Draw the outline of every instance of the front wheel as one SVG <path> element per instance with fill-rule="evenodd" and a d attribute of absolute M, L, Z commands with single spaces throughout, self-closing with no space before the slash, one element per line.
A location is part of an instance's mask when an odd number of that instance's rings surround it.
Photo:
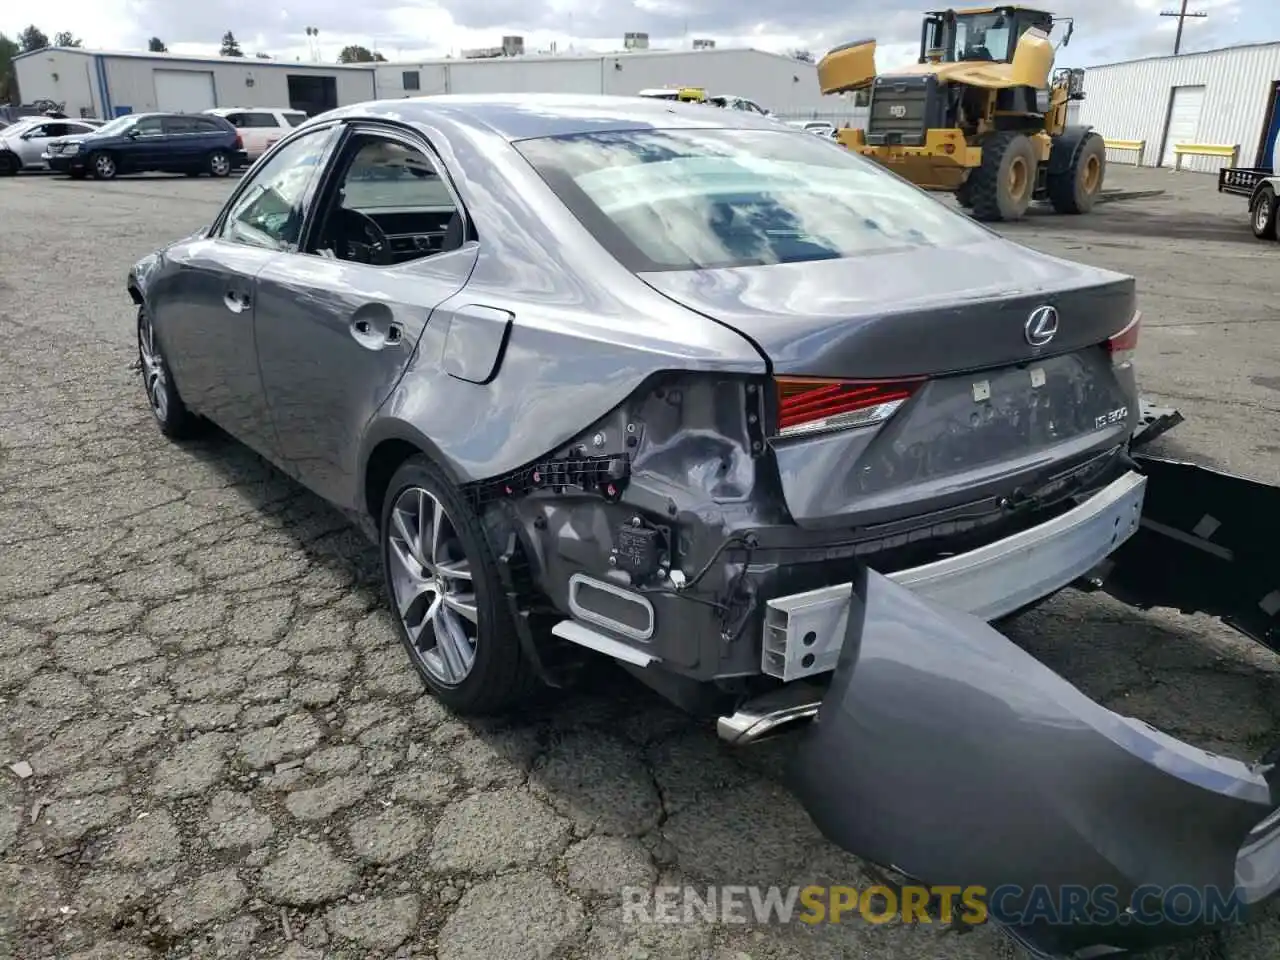
<path fill-rule="evenodd" d="M 1259 239 L 1272 240 L 1277 240 L 1277 205 L 1275 191 L 1270 187 L 1265 187 L 1260 190 L 1251 207 L 1251 226 L 1254 236 Z"/>
<path fill-rule="evenodd" d="M 90 158 L 89 164 L 95 178 L 101 180 L 111 180 L 117 176 L 118 170 L 115 158 L 110 153 L 101 152 L 93 154 Z"/>
<path fill-rule="evenodd" d="M 232 164 L 231 159 L 228 154 L 222 151 L 214 151 L 208 156 L 207 168 L 210 175 L 217 178 L 223 178 L 230 175 L 232 168 Z"/>
<path fill-rule="evenodd" d="M 149 313 L 144 306 L 139 308 L 137 320 L 139 361 L 149 407 L 162 433 L 170 439 L 177 440 L 193 435 L 198 429 L 198 420 L 187 408 L 179 395 L 162 352 L 160 342 L 153 327 Z"/>
<path fill-rule="evenodd" d="M 996 131 L 983 140 L 981 165 L 971 173 L 968 180 L 974 218 L 983 221 L 1006 221 L 1022 219 L 1031 203 L 1036 181 L 1037 160 L 1032 143 L 1026 135 L 1013 131 Z"/>
<path fill-rule="evenodd" d="M 15 155 L 7 152 L 0 152 L 0 176 L 12 176 L 17 174 L 19 169 L 20 165 Z"/>
<path fill-rule="evenodd" d="M 496 558 L 476 513 L 437 466 L 422 455 L 411 457 L 396 472 L 389 486 L 381 518 L 381 541 L 387 594 L 403 645 L 424 684 L 436 698 L 458 713 L 484 714 L 502 711 L 519 703 L 535 687 L 532 667 L 521 648 L 519 636 L 501 585 Z"/>

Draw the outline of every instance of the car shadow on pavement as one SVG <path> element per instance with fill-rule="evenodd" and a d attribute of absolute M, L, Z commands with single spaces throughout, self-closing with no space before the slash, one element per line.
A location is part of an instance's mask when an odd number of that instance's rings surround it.
<path fill-rule="evenodd" d="M 296 815 L 314 804 L 331 815 L 345 791 L 389 805 L 412 804 L 425 842 L 414 866 L 446 889 L 463 889 L 472 877 L 516 870 L 561 870 L 570 889 L 596 916 L 592 926 L 609 942 L 663 956 L 697 955 L 715 940 L 761 957 L 848 956 L 886 948 L 903 957 L 997 958 L 1011 955 L 1003 938 L 991 928 L 907 928 L 900 924 L 744 924 L 714 929 L 706 923 L 628 925 L 619 920 L 621 890 L 666 885 L 855 886 L 896 885 L 896 876 L 864 864 L 825 841 L 783 782 L 794 739 L 786 736 L 746 749 L 725 746 L 706 723 L 680 712 L 626 674 L 601 660 L 572 691 L 548 691 L 515 715 L 483 720 L 458 718 L 425 693 L 397 639 L 383 596 L 378 551 L 345 517 L 235 441 L 216 431 L 183 449 L 236 490 L 243 507 L 240 520 L 261 527 L 260 538 L 283 549 L 275 559 L 289 574 L 253 596 L 292 592 L 297 609 L 343 611 L 330 625 L 338 636 L 297 642 L 298 614 L 280 646 L 300 656 L 281 670 L 294 697 L 329 660 L 351 663 L 324 697 L 278 723 L 265 751 L 240 751 L 242 772 Z M 1212 750 L 1238 755 L 1275 736 L 1279 671 L 1269 653 L 1239 642 L 1229 629 L 1129 611 L 1113 601 L 1066 592 L 1006 625 L 1008 635 L 1102 702 Z M 316 757 L 359 748 L 365 773 L 326 778 Z M 1214 937 L 1157 954 L 1189 958 L 1219 949 Z M 295 730 L 319 730 L 289 749 L 290 723 Z"/>

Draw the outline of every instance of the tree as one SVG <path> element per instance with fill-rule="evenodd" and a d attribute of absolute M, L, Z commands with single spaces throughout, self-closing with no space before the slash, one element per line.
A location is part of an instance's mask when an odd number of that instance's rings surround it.
<path fill-rule="evenodd" d="M 148 42 L 148 50 L 151 52 L 168 52 L 168 49 L 165 43 L 159 38 L 153 36 Z"/>
<path fill-rule="evenodd" d="M 34 25 L 30 25 L 18 35 L 19 50 L 24 53 L 49 47 L 49 40 L 47 35 Z"/>
<path fill-rule="evenodd" d="M 344 64 L 374 62 L 386 62 L 386 58 L 382 55 L 363 46 L 353 44 L 345 47 L 340 51 L 338 62 Z"/>
<path fill-rule="evenodd" d="M 220 50 L 219 52 L 221 56 L 232 57 L 244 57 L 243 52 L 238 42 L 231 31 L 227 31 L 222 38 Z"/>
<path fill-rule="evenodd" d="M 12 65 L 12 58 L 20 52 L 19 44 L 0 32 L 0 104 L 11 103 L 15 104 L 19 102 L 16 79 Z"/>
<path fill-rule="evenodd" d="M 792 56 L 796 59 L 803 62 L 812 63 L 814 62 L 814 57 L 810 50 L 804 49 L 797 49 L 792 52 Z"/>
<path fill-rule="evenodd" d="M 53 39 L 52 45 L 56 47 L 62 47 L 77 48 L 82 46 L 82 41 L 74 36 L 70 31 L 61 31 L 56 33 Z"/>

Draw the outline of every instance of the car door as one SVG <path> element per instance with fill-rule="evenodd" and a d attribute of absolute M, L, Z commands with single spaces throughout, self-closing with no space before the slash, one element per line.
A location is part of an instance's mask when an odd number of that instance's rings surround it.
<path fill-rule="evenodd" d="M 334 165 L 317 197 L 300 254 L 271 260 L 259 276 L 255 330 L 264 387 L 283 450 L 300 480 L 320 495 L 343 506 L 354 506 L 358 450 L 364 428 L 401 378 L 435 307 L 462 289 L 476 262 L 478 245 L 466 241 L 465 212 L 436 154 L 426 142 L 397 128 L 362 123 L 348 129 Z M 377 242 L 365 230 L 370 219 L 376 224 Z"/>
<path fill-rule="evenodd" d="M 125 170 L 147 171 L 156 169 L 162 162 L 165 153 L 167 137 L 164 127 L 164 118 L 157 116 L 141 117 L 127 132 L 116 150 L 119 157 L 119 166 Z"/>
<path fill-rule="evenodd" d="M 253 329 L 258 306 L 256 278 L 266 265 L 296 249 L 314 181 L 337 129 L 332 125 L 307 131 L 281 149 L 265 166 L 244 178 L 205 238 L 176 247 L 170 256 L 178 259 L 180 289 L 166 299 L 166 314 L 156 318 L 177 385 L 188 404 L 261 453 L 279 463 L 279 449 L 264 398 Z"/>

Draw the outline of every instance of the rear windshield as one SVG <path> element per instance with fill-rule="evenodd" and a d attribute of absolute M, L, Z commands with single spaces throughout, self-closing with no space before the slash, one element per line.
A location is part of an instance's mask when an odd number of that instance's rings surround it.
<path fill-rule="evenodd" d="M 843 258 L 914 246 L 950 246 L 990 236 L 982 227 L 869 161 L 839 146 L 793 128 L 768 131 L 733 129 L 690 129 L 613 131 L 519 141 L 515 146 L 589 230 L 614 256 L 635 272 L 747 266 Z"/>

